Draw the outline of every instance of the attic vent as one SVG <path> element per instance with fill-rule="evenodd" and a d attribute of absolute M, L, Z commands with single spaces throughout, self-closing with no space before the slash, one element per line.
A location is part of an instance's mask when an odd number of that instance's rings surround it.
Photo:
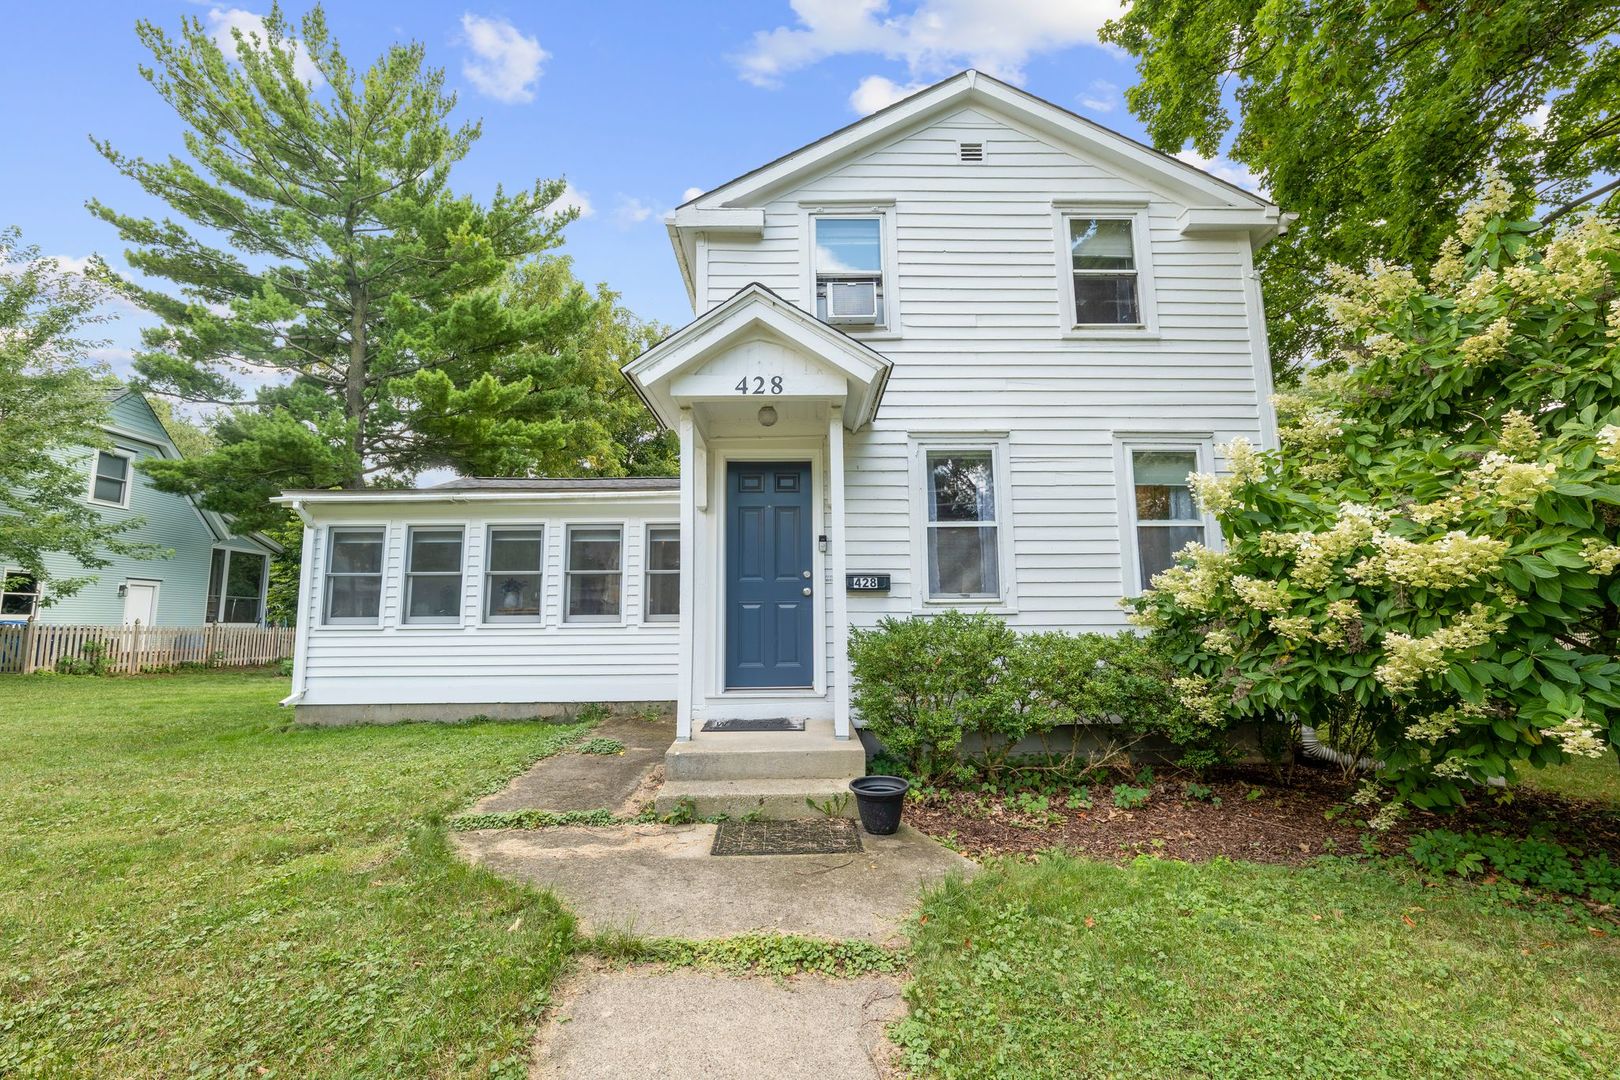
<path fill-rule="evenodd" d="M 985 155 L 985 145 L 981 142 L 960 142 L 959 147 L 959 160 L 963 162 L 983 162 Z"/>

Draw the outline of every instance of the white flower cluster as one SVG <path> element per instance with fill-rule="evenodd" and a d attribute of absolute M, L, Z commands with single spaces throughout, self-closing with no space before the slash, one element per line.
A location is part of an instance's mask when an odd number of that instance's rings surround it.
<path fill-rule="evenodd" d="M 1556 480 L 1557 466 L 1553 463 L 1515 461 L 1501 451 L 1492 451 L 1485 456 L 1480 463 L 1477 475 L 1483 493 L 1505 508 L 1530 510 L 1541 495 L 1552 488 Z"/>
<path fill-rule="evenodd" d="M 1520 410 L 1512 409 L 1502 416 L 1502 431 L 1498 438 L 1498 445 L 1501 452 L 1512 458 L 1523 461 L 1534 461 L 1538 454 L 1542 443 L 1541 433 L 1531 418 Z"/>
<path fill-rule="evenodd" d="M 1226 581 L 1230 578 L 1235 561 L 1232 556 L 1214 551 L 1197 543 L 1190 543 L 1178 553 L 1177 564 L 1153 577 L 1150 585 L 1154 591 L 1167 593 L 1182 607 L 1193 612 L 1207 612 L 1212 610 Z"/>
<path fill-rule="evenodd" d="M 1312 639 L 1313 621 L 1309 616 L 1295 616 L 1287 617 L 1278 615 L 1271 618 L 1268 623 L 1272 631 L 1285 640 L 1292 642 L 1306 641 Z"/>
<path fill-rule="evenodd" d="M 1223 703 L 1213 694 L 1211 681 L 1201 676 L 1189 675 L 1172 678 L 1172 684 L 1185 708 L 1205 723 L 1212 725 L 1219 723 L 1224 714 Z"/>
<path fill-rule="evenodd" d="M 1340 327 L 1353 334 L 1364 331 L 1383 314 L 1396 312 L 1423 290 L 1411 268 L 1373 259 L 1365 273 L 1357 273 L 1341 266 L 1332 266 L 1327 270 L 1333 293 L 1326 301 L 1327 314 Z"/>
<path fill-rule="evenodd" d="M 1189 486 L 1195 502 L 1203 512 L 1219 516 L 1237 505 L 1236 489 L 1263 478 L 1266 464 L 1256 448 L 1243 437 L 1236 437 L 1229 443 L 1216 447 L 1217 452 L 1225 459 L 1228 471 L 1226 475 L 1194 474 L 1189 477 Z"/>
<path fill-rule="evenodd" d="M 1375 678 L 1391 694 L 1406 693 L 1417 687 L 1423 679 L 1444 669 L 1447 663 L 1447 654 L 1474 648 L 1487 642 L 1499 629 L 1499 625 L 1485 605 L 1475 604 L 1470 611 L 1451 625 L 1439 628 L 1425 636 L 1415 638 L 1395 631 L 1384 635 L 1385 660 L 1374 672 Z"/>
<path fill-rule="evenodd" d="M 1606 425 L 1597 435 L 1598 453 L 1609 462 L 1608 471 L 1620 471 L 1620 425 Z"/>
<path fill-rule="evenodd" d="M 1298 544 L 1293 581 L 1305 589 L 1318 590 L 1326 586 L 1332 577 L 1335 563 L 1383 534 L 1383 526 L 1388 522 L 1388 514 L 1359 504 L 1346 502 L 1341 504 L 1337 518 L 1332 526 L 1320 532 L 1306 534 Z"/>
<path fill-rule="evenodd" d="M 1428 714 L 1406 728 L 1405 735 L 1410 741 L 1427 743 L 1431 745 L 1448 735 L 1457 733 L 1460 729 L 1459 722 L 1463 717 L 1476 718 L 1483 715 L 1483 708 L 1466 703 Z"/>
<path fill-rule="evenodd" d="M 1289 602 L 1286 588 L 1280 583 L 1260 580 L 1249 576 L 1237 575 L 1231 579 L 1232 588 L 1244 602 L 1252 609 L 1263 612 L 1280 612 L 1288 610 Z"/>
<path fill-rule="evenodd" d="M 1590 538 L 1583 541 L 1581 553 L 1591 569 L 1599 575 L 1607 575 L 1614 572 L 1620 565 L 1620 546 L 1604 544 L 1601 540 Z"/>
<path fill-rule="evenodd" d="M 1228 629 L 1218 627 L 1207 631 L 1202 641 L 1204 648 L 1219 655 L 1231 656 L 1235 655 L 1240 639 Z"/>
<path fill-rule="evenodd" d="M 1500 175 L 1493 173 L 1487 176 L 1484 189 L 1479 199 L 1466 206 L 1457 218 L 1457 233 L 1462 243 L 1471 246 L 1481 239 L 1490 220 L 1505 215 L 1513 208 L 1513 189 Z"/>
<path fill-rule="evenodd" d="M 1458 311 L 1464 314 L 1477 314 L 1496 301 L 1496 295 L 1502 279 L 1496 271 L 1488 266 L 1483 266 L 1456 291 L 1455 300 Z"/>
<path fill-rule="evenodd" d="M 1470 776 L 1470 768 L 1464 760 L 1448 756 L 1448 757 L 1434 765 L 1432 769 L 1434 776 L 1443 779 L 1458 780 Z"/>
<path fill-rule="evenodd" d="M 1504 316 L 1496 319 L 1484 330 L 1463 340 L 1457 347 L 1459 355 L 1465 366 L 1474 367 L 1492 362 L 1505 355 L 1513 332 L 1513 326 L 1509 319 Z"/>
<path fill-rule="evenodd" d="M 1347 572 L 1352 579 L 1366 583 L 1393 582 L 1409 587 L 1444 590 L 1471 584 L 1498 568 L 1509 547 L 1508 542 L 1454 530 L 1435 540 L 1418 543 L 1384 532 L 1373 538 L 1378 552 L 1359 561 Z"/>
<path fill-rule="evenodd" d="M 1345 643 L 1348 628 L 1361 621 L 1360 611 L 1355 599 L 1341 599 L 1329 603 L 1327 607 L 1328 621 L 1318 628 L 1313 635 L 1317 641 L 1330 647 L 1336 647 Z"/>
<path fill-rule="evenodd" d="M 1545 734 L 1559 743 L 1564 752 L 1573 756 L 1602 757 L 1607 753 L 1608 747 L 1598 728 L 1580 714 L 1567 718 L 1557 725 L 1545 730 Z"/>

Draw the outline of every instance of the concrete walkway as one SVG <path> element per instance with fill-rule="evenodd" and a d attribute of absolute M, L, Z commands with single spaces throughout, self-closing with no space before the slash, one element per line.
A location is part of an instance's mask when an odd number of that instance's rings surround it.
<path fill-rule="evenodd" d="M 471 807 L 473 813 L 505 812 L 532 809 L 560 812 L 605 809 L 630 817 L 646 802 L 651 801 L 659 784 L 656 772 L 674 738 L 675 728 L 672 715 L 651 720 L 630 716 L 614 716 L 600 722 L 586 738 L 616 738 L 627 747 L 621 755 L 593 755 L 567 751 L 540 760 L 501 791 L 482 798 Z"/>
<path fill-rule="evenodd" d="M 538 1041 L 533 1076 L 554 1080 L 634 1080 L 697 1076 L 714 1080 L 865 1080 L 889 1075 L 888 1058 L 892 1052 L 883 1027 L 904 1012 L 898 981 L 885 975 L 843 980 L 804 975 L 778 980 L 756 977 L 733 977 L 689 971 L 636 971 L 587 971 L 564 986 Z"/>
<path fill-rule="evenodd" d="M 570 827 L 535 830 L 494 830 L 451 834 L 464 855 L 500 874 L 553 890 L 579 917 L 585 932 L 615 929 L 653 937 L 718 938 L 761 932 L 894 942 L 921 889 L 954 872 L 970 875 L 977 865 L 906 826 L 890 838 L 862 834 L 863 853 L 841 855 L 710 856 L 714 825 L 646 825 L 609 828 Z"/>

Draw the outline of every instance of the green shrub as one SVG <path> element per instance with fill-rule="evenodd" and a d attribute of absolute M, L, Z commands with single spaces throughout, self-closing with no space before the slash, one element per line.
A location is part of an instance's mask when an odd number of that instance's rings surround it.
<path fill-rule="evenodd" d="M 1184 709 L 1171 683 L 1176 671 L 1151 641 L 1131 633 L 1073 635 L 1055 632 L 1018 635 L 994 615 L 949 611 L 930 617 L 882 620 L 875 629 L 851 631 L 850 653 L 856 684 L 852 703 L 866 725 L 909 775 L 930 783 L 954 770 L 966 735 L 977 737 L 980 763 L 993 779 L 1007 767 L 1010 750 L 1023 738 L 1048 734 L 1058 727 L 1091 722 L 1118 724 L 1123 735 L 1155 733 L 1181 745 L 1202 746 L 1217 740 L 1224 729 L 1219 722 L 1207 723 Z"/>
<path fill-rule="evenodd" d="M 103 676 L 110 672 L 109 648 L 105 642 L 93 640 L 81 644 L 79 657 L 59 657 L 54 668 L 58 674 Z"/>
<path fill-rule="evenodd" d="M 576 749 L 578 753 L 589 755 L 610 756 L 622 754 L 626 748 L 623 742 L 615 738 L 600 736 L 583 741 Z"/>
<path fill-rule="evenodd" d="M 1511 883 L 1574 896 L 1585 896 L 1601 903 L 1620 902 L 1620 867 L 1603 852 L 1583 858 L 1577 865 L 1575 856 L 1560 844 L 1540 836 L 1520 838 L 1471 832 L 1461 833 L 1437 829 L 1416 834 L 1409 843 L 1408 854 L 1421 868 L 1435 875 L 1455 874 L 1464 878 L 1490 872 Z"/>

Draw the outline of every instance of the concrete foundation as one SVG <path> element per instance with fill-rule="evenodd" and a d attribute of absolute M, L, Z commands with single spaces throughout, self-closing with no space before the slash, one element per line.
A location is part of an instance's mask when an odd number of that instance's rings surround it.
<path fill-rule="evenodd" d="M 394 703 L 366 704 L 298 704 L 294 706 L 294 721 L 303 724 L 325 726 L 352 724 L 383 724 L 407 722 L 459 722 L 471 719 L 546 719 L 562 723 L 571 722 L 584 710 L 606 709 L 611 715 L 633 715 L 652 710 L 673 715 L 674 701 L 626 701 L 585 703 L 513 702 L 454 704 Z"/>

